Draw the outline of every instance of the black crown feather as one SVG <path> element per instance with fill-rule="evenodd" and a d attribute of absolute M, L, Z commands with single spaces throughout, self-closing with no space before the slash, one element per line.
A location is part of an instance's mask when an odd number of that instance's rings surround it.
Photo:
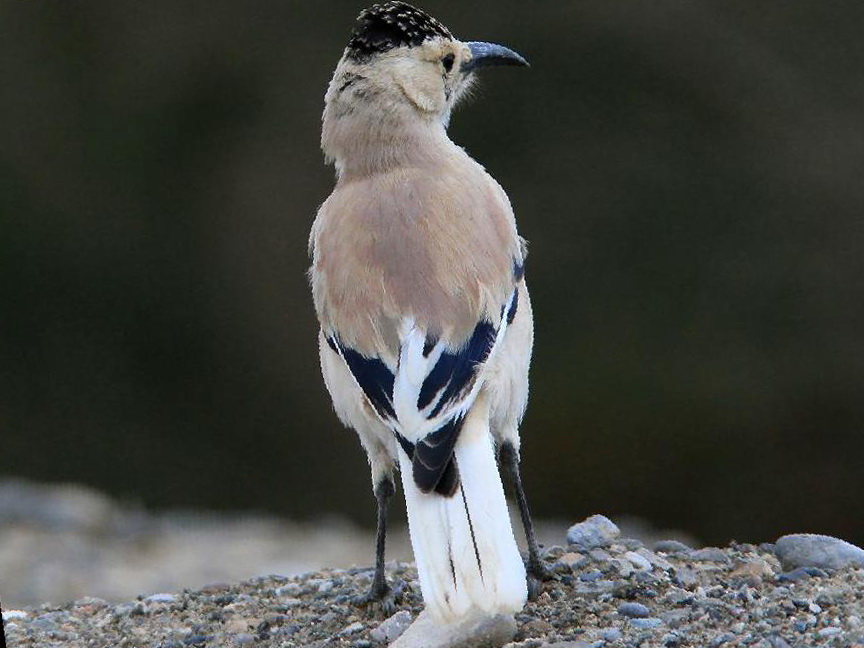
<path fill-rule="evenodd" d="M 452 35 L 442 23 L 423 11 L 401 1 L 390 1 L 381 4 L 377 4 L 361 12 L 347 48 L 347 53 L 349 57 L 359 61 L 366 60 L 374 54 L 383 52 L 402 46 L 417 46 L 430 39 L 438 37 L 453 39 Z"/>

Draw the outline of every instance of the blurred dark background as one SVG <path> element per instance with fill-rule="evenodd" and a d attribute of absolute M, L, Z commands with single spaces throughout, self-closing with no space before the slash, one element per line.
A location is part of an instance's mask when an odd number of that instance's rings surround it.
<path fill-rule="evenodd" d="M 632 514 L 689 531 L 707 542 L 771 540 L 785 531 L 819 531 L 864 543 L 864 73 L 864 6 L 859 2 L 549 2 L 428 2 L 422 5 L 463 38 L 500 41 L 527 55 L 530 70 L 489 70 L 475 98 L 455 115 L 450 133 L 506 187 L 531 250 L 527 268 L 537 323 L 532 401 L 523 427 L 525 476 L 536 515 L 576 520 L 592 512 Z M 330 408 L 318 367 L 315 320 L 305 276 L 307 236 L 314 214 L 334 182 L 318 148 L 323 93 L 362 2 L 128 0 L 9 2 L 0 3 L 0 453 L 0 476 L 80 482 L 153 507 L 256 509 L 304 519 L 332 510 L 371 524 L 374 506 L 364 457 L 353 434 L 342 430 Z"/>

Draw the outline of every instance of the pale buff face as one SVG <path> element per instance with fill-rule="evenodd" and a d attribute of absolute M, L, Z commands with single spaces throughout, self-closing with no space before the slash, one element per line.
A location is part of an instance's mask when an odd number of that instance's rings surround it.
<path fill-rule="evenodd" d="M 453 106 L 469 87 L 472 79 L 471 73 L 463 74 L 462 63 L 471 58 L 471 52 L 466 45 L 458 41 L 436 38 L 414 47 L 401 47 L 378 55 L 369 67 L 372 79 L 388 90 L 394 101 L 404 101 L 421 115 L 433 115 L 445 120 Z"/>
<path fill-rule="evenodd" d="M 392 109 L 402 109 L 414 111 L 420 118 L 435 118 L 446 121 L 454 105 L 471 85 L 472 74 L 462 72 L 462 63 L 471 59 L 471 52 L 465 44 L 455 40 L 436 38 L 413 47 L 399 47 L 373 56 L 362 64 L 345 57 L 339 64 L 334 75 L 331 90 L 336 90 L 349 79 L 359 77 L 344 90 L 348 90 L 351 100 L 361 100 L 373 97 L 378 104 L 390 104 Z M 328 92 L 327 101 L 349 99 L 340 92 Z"/>

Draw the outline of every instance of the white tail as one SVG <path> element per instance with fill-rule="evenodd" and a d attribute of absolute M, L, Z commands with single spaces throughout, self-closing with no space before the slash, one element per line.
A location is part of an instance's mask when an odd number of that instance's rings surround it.
<path fill-rule="evenodd" d="M 503 488 L 496 463 L 486 408 L 477 402 L 465 421 L 455 448 L 455 455 L 460 476 L 460 487 L 451 498 L 435 493 L 423 494 L 413 482 L 411 459 L 400 449 L 399 454 L 401 475 L 408 515 L 410 535 L 426 609 L 440 623 L 452 622 L 465 616 L 473 608 L 489 614 L 514 613 L 522 609 L 527 597 L 526 572 L 513 534 Z"/>

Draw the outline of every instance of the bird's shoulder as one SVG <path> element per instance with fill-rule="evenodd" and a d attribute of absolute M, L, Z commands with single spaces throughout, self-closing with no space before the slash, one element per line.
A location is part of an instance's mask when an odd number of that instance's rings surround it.
<path fill-rule="evenodd" d="M 486 254 L 516 249 L 518 255 L 519 242 L 511 205 L 504 191 L 486 170 L 463 152 L 421 165 L 393 169 L 387 172 L 340 181 L 318 211 L 310 238 L 310 250 L 314 256 L 328 254 L 344 258 L 349 247 L 359 254 L 371 251 L 388 252 L 397 247 L 408 250 L 457 255 Z"/>

